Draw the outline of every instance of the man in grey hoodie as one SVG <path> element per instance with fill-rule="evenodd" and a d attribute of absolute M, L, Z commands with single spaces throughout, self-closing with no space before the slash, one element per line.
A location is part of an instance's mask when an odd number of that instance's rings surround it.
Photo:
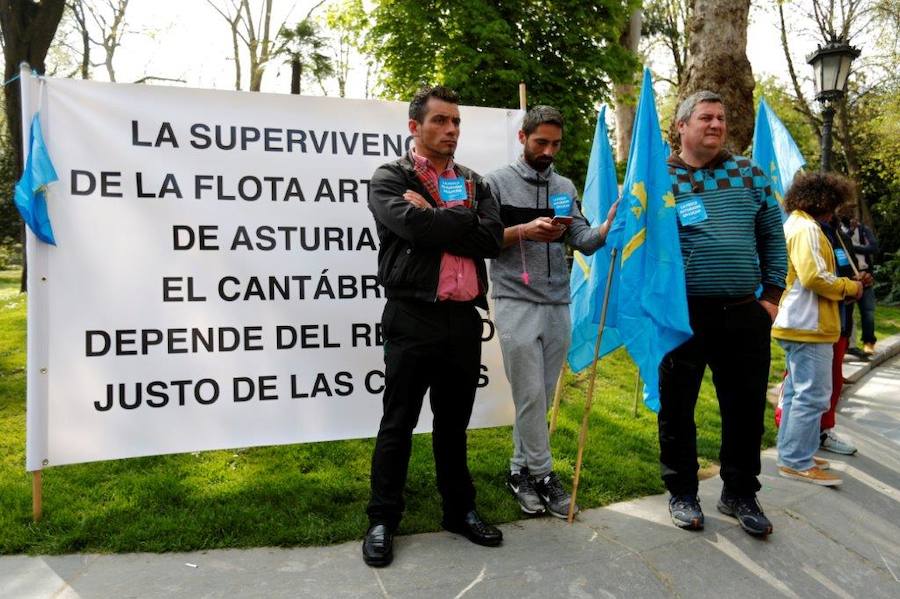
<path fill-rule="evenodd" d="M 566 258 L 566 244 L 589 256 L 604 244 L 616 207 L 611 208 L 606 221 L 599 228 L 591 228 L 579 210 L 577 190 L 571 180 L 557 173 L 551 164 L 561 147 L 563 132 L 563 117 L 557 109 L 547 106 L 536 106 L 527 112 L 518 135 L 524 152 L 516 161 L 489 174 L 485 178 L 499 204 L 504 227 L 503 248 L 499 257 L 492 261 L 490 270 L 495 308 L 495 318 L 507 377 L 511 385 L 516 414 L 513 435 L 514 448 L 507 484 L 525 514 L 536 515 L 546 512 L 561 518 L 567 518 L 571 499 L 553 471 L 546 417 L 569 344 L 571 328 L 569 310 L 570 297 L 569 274 Z"/>

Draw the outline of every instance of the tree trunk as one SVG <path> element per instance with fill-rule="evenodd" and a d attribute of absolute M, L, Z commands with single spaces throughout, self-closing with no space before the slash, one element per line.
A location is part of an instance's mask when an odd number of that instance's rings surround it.
<path fill-rule="evenodd" d="M 614 85 L 616 132 L 616 162 L 627 162 L 636 110 L 636 95 L 633 83 L 623 83 Z M 628 26 L 620 37 L 619 42 L 621 46 L 636 54 L 639 46 L 642 20 L 642 13 L 639 7 L 631 15 Z"/>
<path fill-rule="evenodd" d="M 291 94 L 298 95 L 301 93 L 301 85 L 302 65 L 299 56 L 292 56 L 290 61 L 291 71 Z"/>
<path fill-rule="evenodd" d="M 113 53 L 107 50 L 107 55 L 105 61 L 104 61 L 108 76 L 110 82 L 116 82 L 116 78 L 115 71 L 113 64 Z"/>
<path fill-rule="evenodd" d="M 39 73 L 44 73 L 46 55 L 62 16 L 65 4 L 64 0 L 42 0 L 36 3 L 30 1 L 0 0 L 0 30 L 2 30 L 4 55 L 4 78 L 8 81 L 18 74 L 21 62 L 26 62 Z M 15 179 L 20 178 L 23 168 L 23 159 L 21 116 L 21 95 L 19 82 L 4 86 L 5 102 L 5 113 L 9 135 L 9 151 L 14 152 L 16 159 Z M 25 271 L 23 267 L 22 291 L 26 290 Z M 24 248 L 23 242 L 23 265 L 25 265 Z"/>
<path fill-rule="evenodd" d="M 754 122 L 753 91 L 755 84 L 746 52 L 749 0 L 694 0 L 693 13 L 688 26 L 690 40 L 685 79 L 678 96 L 678 103 L 693 93 L 702 90 L 709 90 L 723 96 L 728 123 L 728 138 L 725 145 L 737 152 L 744 152 L 751 144 Z M 673 148 L 679 148 L 677 130 L 674 123 L 670 129 L 670 138 Z"/>
<path fill-rule="evenodd" d="M 254 92 L 259 92 L 261 89 L 261 84 L 264 71 L 264 66 L 260 65 L 255 56 L 251 53 L 250 68 L 250 78 L 249 91 Z"/>

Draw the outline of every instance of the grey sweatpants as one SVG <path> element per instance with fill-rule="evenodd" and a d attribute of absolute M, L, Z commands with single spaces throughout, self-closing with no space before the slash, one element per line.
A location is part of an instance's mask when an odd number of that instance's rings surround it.
<path fill-rule="evenodd" d="M 552 470 L 547 414 L 551 406 L 556 385 L 570 342 L 570 321 L 569 306 L 565 304 L 543 304 L 508 298 L 495 298 L 495 318 L 506 374 L 511 386 L 516 413 L 513 434 L 514 449 L 510 465 L 511 471 L 519 471 L 526 467 L 533 476 L 544 476 Z"/>

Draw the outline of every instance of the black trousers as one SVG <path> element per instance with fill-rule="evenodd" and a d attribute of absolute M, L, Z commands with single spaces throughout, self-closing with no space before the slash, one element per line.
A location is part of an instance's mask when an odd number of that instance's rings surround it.
<path fill-rule="evenodd" d="M 743 301 L 689 297 L 690 319 L 694 334 L 692 338 L 665 356 L 660 366 L 660 411 L 658 415 L 661 471 L 664 482 L 672 494 L 696 494 L 698 489 L 697 432 L 693 414 L 706 365 L 710 367 L 718 399 L 721 419 L 720 474 L 728 491 L 740 495 L 753 495 L 761 488 L 759 481 L 761 440 L 764 429 L 764 416 L 770 357 L 771 320 L 764 308 L 754 299 Z"/>
<path fill-rule="evenodd" d="M 396 528 L 404 510 L 403 490 L 406 482 L 412 442 L 412 433 L 417 423 L 425 392 L 430 389 L 431 408 L 434 415 L 432 441 L 438 489 L 441 495 L 444 517 L 448 520 L 459 519 L 475 506 L 475 491 L 467 464 L 467 429 L 471 415 L 480 368 L 482 320 L 475 307 L 469 303 L 388 300 L 381 320 L 385 341 L 385 387 L 383 399 L 384 410 L 372 458 L 371 477 L 371 496 L 367 511 L 371 523 L 384 523 Z"/>

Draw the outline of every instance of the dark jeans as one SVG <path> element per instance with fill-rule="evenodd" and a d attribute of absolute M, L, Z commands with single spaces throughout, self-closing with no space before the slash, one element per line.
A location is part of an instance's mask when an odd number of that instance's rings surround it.
<path fill-rule="evenodd" d="M 480 368 L 482 321 L 475 307 L 468 303 L 446 302 L 429 303 L 417 301 L 388 300 L 381 320 L 385 341 L 385 387 L 383 399 L 384 410 L 372 458 L 371 477 L 371 496 L 367 511 L 371 523 L 384 523 L 396 528 L 404 510 L 403 491 L 406 481 L 411 450 L 413 430 L 417 423 L 425 392 L 430 388 L 431 409 L 434 415 L 432 441 L 438 489 L 441 495 L 444 517 L 448 520 L 458 519 L 474 508 L 475 491 L 467 465 L 467 429 L 472 410 Z"/>
<path fill-rule="evenodd" d="M 754 300 L 736 303 L 731 300 L 690 297 L 689 302 L 690 321 L 694 334 L 692 338 L 665 356 L 660 366 L 660 411 L 658 415 L 661 470 L 664 482 L 671 494 L 696 494 L 698 489 L 697 433 L 693 414 L 706 365 L 710 367 L 718 399 L 721 418 L 720 474 L 729 493 L 751 496 L 759 490 L 760 456 L 770 356 L 771 320 L 764 308 Z"/>
<path fill-rule="evenodd" d="M 864 343 L 870 343 L 874 344 L 876 342 L 875 329 L 875 298 L 873 286 L 865 288 L 861 299 L 857 302 L 847 304 L 847 310 L 851 324 L 854 306 L 858 305 L 860 314 L 861 330 L 861 341 Z"/>

